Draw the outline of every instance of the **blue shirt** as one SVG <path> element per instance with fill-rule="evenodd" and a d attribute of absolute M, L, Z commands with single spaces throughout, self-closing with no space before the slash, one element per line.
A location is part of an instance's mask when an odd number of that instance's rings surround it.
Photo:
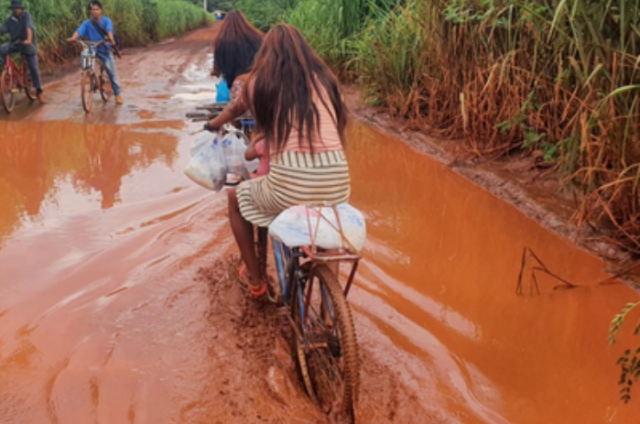
<path fill-rule="evenodd" d="M 105 40 L 105 38 L 102 33 L 97 30 L 91 20 L 86 20 L 80 26 L 77 31 L 81 38 L 85 38 L 90 41 L 97 42 Z M 101 17 L 101 21 L 97 24 L 107 32 L 113 32 L 113 25 L 111 19 L 105 17 Z M 112 48 L 108 45 L 98 47 L 99 50 L 105 50 L 110 51 Z"/>

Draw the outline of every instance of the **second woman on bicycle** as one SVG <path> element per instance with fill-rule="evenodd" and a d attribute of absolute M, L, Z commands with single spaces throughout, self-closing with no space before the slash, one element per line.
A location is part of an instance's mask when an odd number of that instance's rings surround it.
<path fill-rule="evenodd" d="M 229 220 L 244 262 L 240 277 L 254 296 L 262 296 L 267 289 L 259 277 L 258 264 L 254 249 L 253 226 L 267 227 L 283 210 L 296 205 L 328 204 L 333 205 L 347 202 L 350 195 L 350 180 L 348 164 L 344 153 L 347 112 L 337 79 L 329 68 L 315 53 L 298 30 L 290 25 L 276 25 L 267 35 L 255 61 L 253 69 L 247 78 L 242 95 L 216 118 L 204 125 L 206 130 L 213 131 L 250 110 L 255 117 L 257 129 L 266 139 L 266 151 L 271 157 L 270 173 L 265 176 L 241 183 L 236 189 L 229 192 Z"/>
<path fill-rule="evenodd" d="M 265 35 L 254 27 L 240 11 L 233 10 L 226 15 L 213 42 L 214 50 L 214 69 L 212 73 L 216 76 L 220 76 L 225 80 L 230 92 L 231 101 L 236 100 L 238 93 L 242 92 L 241 85 L 244 80 L 236 78 L 250 71 L 256 55 L 260 48 Z"/>

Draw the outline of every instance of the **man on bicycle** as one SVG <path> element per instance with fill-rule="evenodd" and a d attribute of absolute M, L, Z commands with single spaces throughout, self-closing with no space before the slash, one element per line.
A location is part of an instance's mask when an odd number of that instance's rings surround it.
<path fill-rule="evenodd" d="M 12 16 L 5 21 L 0 28 L 0 36 L 6 34 L 10 35 L 11 41 L 0 46 L 0 67 L 5 65 L 8 54 L 21 53 L 25 58 L 28 64 L 34 88 L 36 89 L 37 98 L 41 104 L 45 104 L 38 65 L 37 46 L 35 27 L 31 15 L 24 11 L 24 7 L 21 2 L 13 0 L 8 8 L 12 11 Z"/>
<path fill-rule="evenodd" d="M 110 44 L 105 44 L 98 47 L 96 52 L 99 59 L 103 62 L 112 86 L 113 91 L 116 97 L 116 102 L 119 106 L 123 104 L 123 100 L 120 94 L 121 90 L 119 85 L 112 50 L 112 46 L 116 45 L 113 33 L 113 25 L 111 19 L 102 16 L 102 3 L 98 0 L 92 0 L 89 4 L 91 19 L 84 21 L 72 37 L 67 40 L 69 43 L 74 42 L 81 37 L 93 42 L 106 41 Z"/>

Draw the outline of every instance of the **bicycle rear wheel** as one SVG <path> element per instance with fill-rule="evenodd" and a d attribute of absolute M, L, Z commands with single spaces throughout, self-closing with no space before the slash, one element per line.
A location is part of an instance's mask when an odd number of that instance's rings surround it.
<path fill-rule="evenodd" d="M 14 108 L 16 99 L 15 96 L 15 81 L 7 69 L 5 68 L 0 76 L 0 99 L 4 108 L 7 113 L 11 113 Z"/>
<path fill-rule="evenodd" d="M 307 281 L 302 286 L 294 283 L 291 306 L 296 335 L 295 349 L 299 367 L 308 394 L 316 401 L 323 412 L 354 422 L 354 405 L 357 400 L 359 387 L 359 362 L 356 336 L 350 309 L 337 278 L 326 265 L 318 265 L 315 272 L 317 278 L 315 282 Z M 307 298 L 310 299 L 305 316 L 303 308 Z"/>
<path fill-rule="evenodd" d="M 82 72 L 81 83 L 81 94 L 83 107 L 85 112 L 89 113 L 92 107 L 93 95 L 95 87 L 95 77 L 93 73 L 89 70 Z"/>

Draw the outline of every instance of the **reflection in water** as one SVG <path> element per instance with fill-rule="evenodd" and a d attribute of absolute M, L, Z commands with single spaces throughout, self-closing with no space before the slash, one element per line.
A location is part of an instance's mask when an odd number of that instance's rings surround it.
<path fill-rule="evenodd" d="M 25 126 L 13 123 L 5 123 L 0 130 L 0 241 L 5 237 L 24 215 L 24 220 L 38 215 L 43 201 L 52 185 L 52 179 L 48 179 L 47 164 L 45 157 L 43 136 L 41 128 L 32 128 L 27 131 Z"/>
<path fill-rule="evenodd" d="M 121 136 L 122 129 L 118 127 L 110 127 L 111 131 L 103 131 L 101 127 L 87 126 L 85 132 L 86 163 L 84 167 L 79 170 L 74 177 L 74 184 L 86 189 L 91 189 L 101 192 L 101 205 L 103 209 L 111 208 L 118 199 L 122 178 L 129 173 L 128 160 L 128 147 Z"/>
<path fill-rule="evenodd" d="M 119 195 L 123 178 L 136 170 L 145 169 L 158 160 L 170 167 L 176 157 L 177 138 L 158 132 L 147 132 L 130 127 L 106 125 L 82 125 L 65 122 L 41 123 L 0 122 L 0 243 L 27 220 L 37 220 L 46 206 L 56 207 L 57 201 L 56 193 L 63 181 L 71 181 L 77 192 L 87 194 L 95 192 L 100 194 L 100 204 L 103 209 L 113 207 L 120 199 Z"/>
<path fill-rule="evenodd" d="M 357 310 L 376 323 L 378 330 L 392 338 L 395 345 L 433 362 L 428 375 L 412 374 L 410 365 L 403 361 L 408 382 L 418 381 L 423 394 L 435 385 L 434 394 L 448 394 L 453 401 L 449 408 L 465 414 L 471 412 L 484 422 L 541 423 L 629 423 L 640 415 L 640 402 L 624 406 L 618 398 L 616 361 L 625 346 L 635 346 L 633 338 L 624 336 L 614 348 L 607 346 L 608 323 L 626 302 L 639 300 L 638 294 L 623 284 L 598 286 L 597 282 L 607 278 L 602 262 L 563 239 L 549 232 L 508 204 L 407 145 L 363 125 L 351 130 L 350 163 L 354 188 L 351 202 L 367 215 L 369 243 L 359 277 L 358 290 L 351 300 Z M 516 296 L 515 289 L 524 247 L 534 250 L 550 269 L 582 288 L 553 291 L 558 281 L 539 274 L 541 296 Z"/>

